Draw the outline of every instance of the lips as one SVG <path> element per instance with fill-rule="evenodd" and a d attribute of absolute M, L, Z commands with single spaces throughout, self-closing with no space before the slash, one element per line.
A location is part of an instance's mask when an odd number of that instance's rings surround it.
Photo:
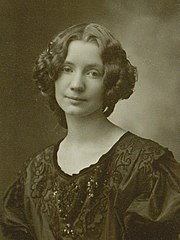
<path fill-rule="evenodd" d="M 87 100 L 82 98 L 71 96 L 65 96 L 66 98 L 77 101 L 85 101 Z"/>

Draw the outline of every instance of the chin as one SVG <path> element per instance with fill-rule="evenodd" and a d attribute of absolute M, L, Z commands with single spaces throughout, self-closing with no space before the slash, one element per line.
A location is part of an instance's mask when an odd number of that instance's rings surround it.
<path fill-rule="evenodd" d="M 80 117 L 84 117 L 93 115 L 97 115 L 102 114 L 102 106 L 97 105 L 96 107 L 94 106 L 72 106 L 74 105 L 68 106 L 62 106 L 61 104 L 61 107 L 65 113 L 66 115 Z"/>
<path fill-rule="evenodd" d="M 89 113 L 82 111 L 76 111 L 78 110 L 74 111 L 76 110 L 73 110 L 69 111 L 65 111 L 65 114 L 68 115 L 72 116 L 81 117 L 89 115 L 91 113 Z"/>
<path fill-rule="evenodd" d="M 81 109 L 69 107 L 70 108 L 65 108 L 63 109 L 66 115 L 70 115 L 79 116 L 84 114 L 86 112 Z"/>
<path fill-rule="evenodd" d="M 88 110 L 84 111 L 80 110 L 75 109 L 77 110 L 65 111 L 66 116 L 67 115 L 72 116 L 79 118 L 78 117 L 82 118 L 80 117 L 87 117 L 98 116 L 103 114 L 103 112 L 98 109 L 97 111 L 97 109 L 93 111 L 86 111 Z"/>

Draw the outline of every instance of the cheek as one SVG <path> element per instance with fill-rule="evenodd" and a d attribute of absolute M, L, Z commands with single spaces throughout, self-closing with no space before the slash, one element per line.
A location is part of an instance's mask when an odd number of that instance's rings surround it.
<path fill-rule="evenodd" d="M 57 79 L 55 83 L 55 91 L 57 94 L 62 92 L 64 88 L 65 87 L 63 82 L 65 82 L 60 79 Z"/>
<path fill-rule="evenodd" d="M 61 75 L 55 82 L 55 90 L 58 92 L 62 93 L 68 88 L 69 84 L 69 78 L 68 77 L 63 75 L 62 73 Z"/>
<path fill-rule="evenodd" d="M 55 97 L 58 103 L 62 102 L 61 101 L 61 98 L 63 94 L 63 87 L 60 82 L 55 82 Z"/>
<path fill-rule="evenodd" d="M 55 97 L 57 98 L 58 93 L 60 88 L 59 89 L 59 84 L 55 83 Z"/>
<path fill-rule="evenodd" d="M 104 93 L 104 85 L 100 84 L 102 85 L 96 86 L 96 88 L 94 90 L 95 95 L 99 97 L 99 99 L 103 99 Z"/>
<path fill-rule="evenodd" d="M 94 101 L 95 102 L 98 104 L 103 104 L 104 94 L 104 90 L 101 88 L 98 89 L 97 88 L 95 92 L 94 90 L 94 97 L 93 95 Z"/>

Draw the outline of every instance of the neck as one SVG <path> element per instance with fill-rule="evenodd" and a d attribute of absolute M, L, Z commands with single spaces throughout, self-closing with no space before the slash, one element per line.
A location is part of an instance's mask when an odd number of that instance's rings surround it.
<path fill-rule="evenodd" d="M 68 128 L 67 138 L 73 142 L 80 143 L 84 143 L 91 142 L 95 140 L 97 141 L 100 137 L 104 136 L 105 133 L 112 128 L 113 124 L 105 117 L 103 113 L 98 113 L 98 114 L 90 116 L 84 117 L 78 117 L 70 115 L 66 115 L 66 117 Z"/>

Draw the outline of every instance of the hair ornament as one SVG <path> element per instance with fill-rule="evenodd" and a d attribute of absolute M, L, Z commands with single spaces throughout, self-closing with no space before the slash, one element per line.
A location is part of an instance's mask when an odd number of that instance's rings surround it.
<path fill-rule="evenodd" d="M 53 41 L 50 41 L 46 50 L 47 53 L 51 55 L 52 55 L 52 49 Z"/>

